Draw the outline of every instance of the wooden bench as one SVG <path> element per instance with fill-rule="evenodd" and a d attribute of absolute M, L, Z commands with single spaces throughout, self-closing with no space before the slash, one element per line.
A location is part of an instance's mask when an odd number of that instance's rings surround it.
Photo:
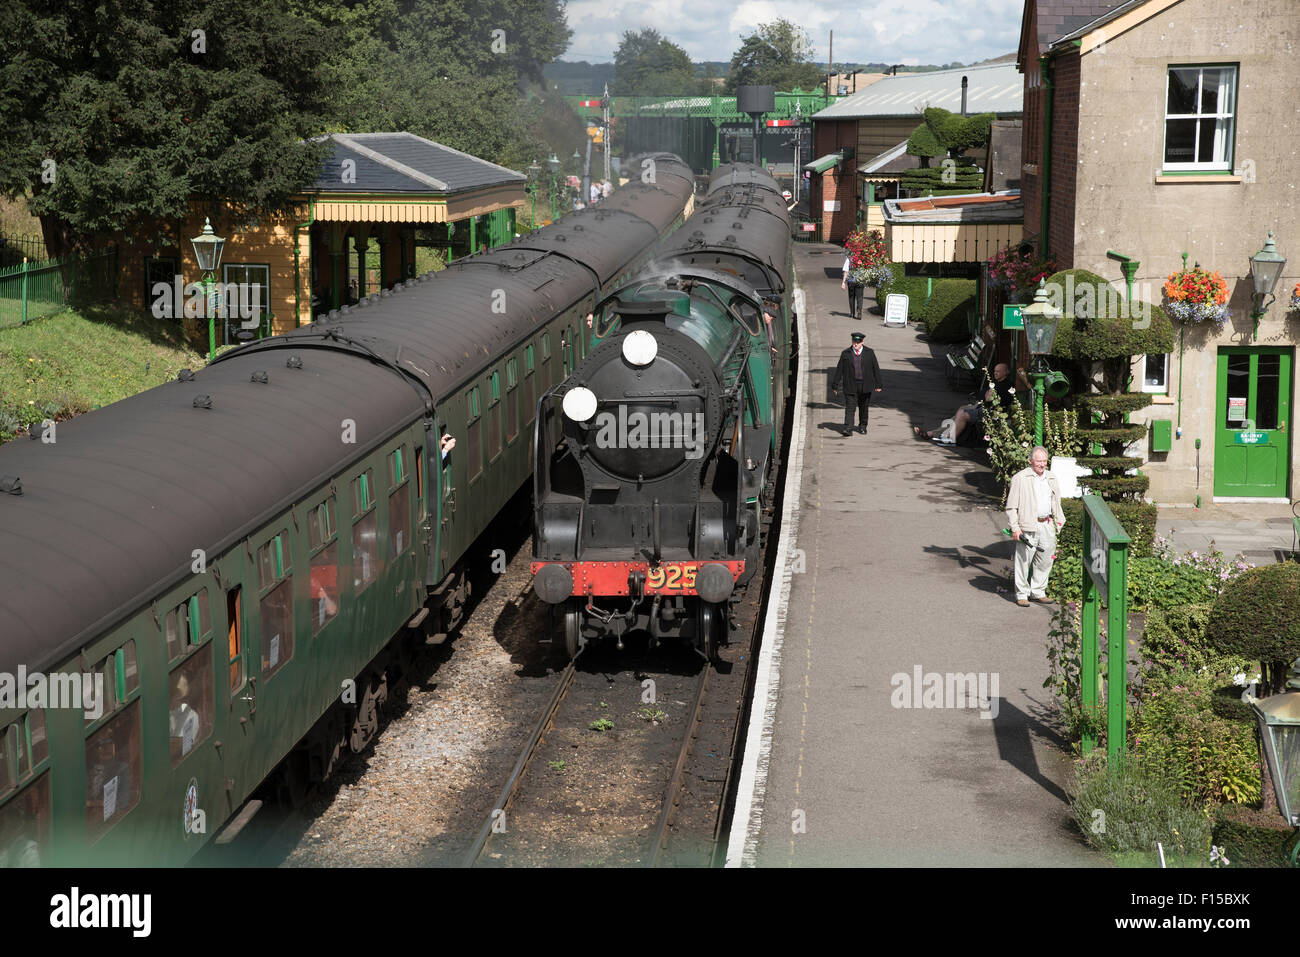
<path fill-rule="evenodd" d="M 978 372 L 986 365 L 988 348 L 982 336 L 977 335 L 962 349 L 950 351 L 946 356 L 948 365 L 947 376 L 951 388 L 958 389 L 976 384 L 978 380 Z"/>

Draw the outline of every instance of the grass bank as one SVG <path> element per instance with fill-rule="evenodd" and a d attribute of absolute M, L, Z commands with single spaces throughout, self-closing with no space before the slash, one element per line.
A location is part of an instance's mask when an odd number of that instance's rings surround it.
<path fill-rule="evenodd" d="M 184 341 L 178 326 L 173 321 L 157 319 L 146 313 L 109 306 L 98 306 L 79 311 L 68 311 L 18 327 L 0 330 L 0 442 L 8 441 L 34 423 L 47 419 L 62 421 L 87 410 L 114 402 L 172 379 L 182 367 L 200 368 L 207 359 Z"/>

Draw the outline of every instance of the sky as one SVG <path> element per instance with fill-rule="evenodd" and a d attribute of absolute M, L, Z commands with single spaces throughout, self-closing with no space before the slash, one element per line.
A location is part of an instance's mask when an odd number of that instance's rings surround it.
<path fill-rule="evenodd" d="M 783 17 L 804 26 L 813 41 L 816 61 L 827 60 L 829 32 L 834 31 L 834 62 L 884 62 L 908 65 L 955 62 L 970 63 L 1016 51 L 1024 0 L 747 0 L 583 0 L 567 0 L 567 20 L 574 33 L 569 48 L 560 58 L 569 61 L 611 62 L 624 31 L 652 27 L 685 50 L 693 61 L 725 61 L 739 46 L 741 37 L 754 31 L 756 25 Z"/>

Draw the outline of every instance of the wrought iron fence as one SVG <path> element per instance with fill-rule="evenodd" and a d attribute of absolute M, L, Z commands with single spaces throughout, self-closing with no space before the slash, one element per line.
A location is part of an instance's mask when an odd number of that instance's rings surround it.
<path fill-rule="evenodd" d="M 113 248 L 82 257 L 70 256 L 38 263 L 26 262 L 0 270 L 0 328 L 11 327 L 70 308 L 97 302 L 114 300 L 117 296 L 117 248 Z"/>
<path fill-rule="evenodd" d="M 6 236 L 0 233 L 0 269 L 20 264 L 25 257 L 31 262 L 43 263 L 50 260 L 43 238 L 35 236 Z"/>

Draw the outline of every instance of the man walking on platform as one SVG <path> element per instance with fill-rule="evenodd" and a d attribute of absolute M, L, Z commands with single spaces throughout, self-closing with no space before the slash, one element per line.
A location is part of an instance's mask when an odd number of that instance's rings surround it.
<path fill-rule="evenodd" d="M 870 400 L 873 392 L 882 391 L 880 370 L 874 351 L 863 345 L 865 335 L 855 331 L 851 336 L 853 345 L 843 351 L 831 379 L 830 388 L 833 393 L 843 393 L 845 408 L 845 417 L 842 435 L 848 436 L 853 429 L 854 410 L 857 410 L 858 424 L 857 431 L 863 434 L 867 432 Z"/>
<path fill-rule="evenodd" d="M 1014 580 L 1017 605 L 1025 607 L 1032 601 L 1049 604 L 1046 589 L 1055 554 L 1058 530 L 1065 522 L 1057 479 L 1047 471 L 1049 454 L 1043 446 L 1036 446 L 1030 452 L 1030 465 L 1013 476 L 1008 494 L 1006 511 L 1012 536 L 1016 543 L 1014 562 Z"/>
<path fill-rule="evenodd" d="M 846 256 L 842 268 L 842 289 L 848 291 L 850 316 L 860 321 L 864 295 L 864 285 L 853 266 L 851 256 L 846 250 Z"/>

